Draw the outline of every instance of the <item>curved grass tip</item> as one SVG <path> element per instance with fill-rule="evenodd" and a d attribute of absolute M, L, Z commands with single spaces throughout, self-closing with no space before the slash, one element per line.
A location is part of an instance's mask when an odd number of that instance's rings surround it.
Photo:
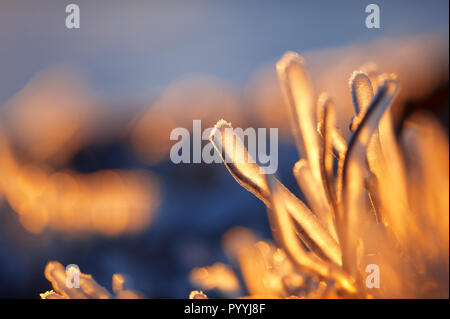
<path fill-rule="evenodd" d="M 209 137 L 210 141 L 216 133 L 216 131 L 220 131 L 224 129 L 225 128 L 232 128 L 232 126 L 231 122 L 228 122 L 223 119 L 220 119 L 214 126 L 214 127 L 211 131 Z"/>
<path fill-rule="evenodd" d="M 297 53 L 293 51 L 287 51 L 283 56 L 276 64 L 276 68 L 278 72 L 280 72 L 286 70 L 290 65 L 294 64 L 298 64 L 303 65 L 304 63 L 304 58 Z"/>

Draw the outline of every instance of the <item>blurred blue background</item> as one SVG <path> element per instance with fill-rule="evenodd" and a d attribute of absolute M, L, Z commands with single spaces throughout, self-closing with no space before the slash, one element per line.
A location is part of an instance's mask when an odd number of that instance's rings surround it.
<path fill-rule="evenodd" d="M 74 1 L 81 9 L 81 29 L 68 30 L 64 26 L 66 1 L 23 1 L 1 0 L 0 8 L 0 105 L 5 103 L 24 88 L 31 79 L 44 70 L 62 66 L 77 70 L 85 79 L 90 90 L 100 97 L 105 108 L 127 110 L 133 115 L 156 98 L 163 90 L 180 77 L 189 74 L 206 74 L 222 79 L 236 88 L 243 87 L 256 71 L 264 65 L 275 63 L 286 50 L 303 51 L 371 42 L 386 37 L 400 37 L 429 32 L 448 32 L 448 1 L 376 1 L 381 9 L 381 29 L 368 29 L 364 26 L 366 1 L 223 1 L 214 0 L 172 1 Z M 57 260 L 65 264 L 78 264 L 83 272 L 90 273 L 101 284 L 111 290 L 111 275 L 116 272 L 127 273 L 132 279 L 134 288 L 149 297 L 185 298 L 194 287 L 189 283 L 189 271 L 194 267 L 208 265 L 218 261 L 229 263 L 221 248 L 221 236 L 232 226 L 239 225 L 251 228 L 263 237 L 271 238 L 264 205 L 240 187 L 221 164 L 174 165 L 167 160 L 152 164 L 139 158 L 119 132 L 106 142 L 88 142 L 65 162 L 63 167 L 86 173 L 104 169 L 149 169 L 159 177 L 161 188 L 161 203 L 150 226 L 141 234 L 106 237 L 95 234 L 76 236 L 47 229 L 39 234 L 32 234 L 22 227 L 16 214 L 4 199 L 1 203 L 0 218 L 0 298 L 36 298 L 51 287 L 42 274 L 48 260 Z M 283 140 L 279 153 L 279 176 L 287 186 L 299 194 L 291 169 L 298 157 L 293 144 Z"/>

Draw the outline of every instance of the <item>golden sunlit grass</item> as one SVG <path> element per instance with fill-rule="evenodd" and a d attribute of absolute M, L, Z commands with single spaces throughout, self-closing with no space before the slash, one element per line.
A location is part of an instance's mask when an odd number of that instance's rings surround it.
<path fill-rule="evenodd" d="M 409 39 L 393 50 L 394 44 L 388 41 L 382 45 L 339 49 L 310 56 L 315 62 L 314 77 L 310 78 L 304 66 L 304 58 L 289 51 L 277 65 L 281 91 L 271 75 L 258 74 L 245 101 L 258 107 L 244 112 L 239 93 L 215 79 L 198 77 L 181 79 L 162 92 L 147 111 L 130 125 L 129 141 L 137 153 L 150 164 L 165 159 L 171 145 L 167 142 L 171 128 L 190 126 L 193 118 L 202 120 L 205 128 L 218 119 L 214 107 L 235 125 L 279 126 L 285 139 L 288 118 L 300 157 L 292 168 L 305 200 L 300 200 L 275 177 L 262 174 L 257 163 L 223 162 L 238 183 L 266 204 L 275 243 L 262 240 L 248 229 L 234 228 L 225 234 L 223 244 L 228 257 L 237 264 L 241 276 L 236 276 L 231 267 L 221 263 L 193 269 L 190 274 L 191 282 L 200 289 L 218 291 L 225 297 L 265 298 L 448 298 L 449 294 L 449 202 L 448 137 L 435 119 L 425 114 L 417 114 L 406 121 L 399 136 L 394 133 L 392 104 L 403 105 L 408 97 L 421 97 L 442 79 L 431 61 L 437 53 L 425 54 L 416 50 L 423 42 Z M 141 231 L 146 228 L 159 201 L 158 183 L 153 175 L 141 171 L 107 170 L 86 174 L 51 167 L 55 163 L 62 164 L 95 135 L 98 116 L 89 111 L 93 101 L 81 93 L 51 96 L 49 88 L 31 85 L 9 103 L 11 113 L 0 133 L 0 194 L 17 214 L 22 225 L 30 232 L 39 233 L 47 227 L 66 233 L 92 232 L 110 236 Z M 113 275 L 113 295 L 96 283 L 90 275 L 81 274 L 81 290 L 65 287 L 68 274 L 59 262 L 48 262 L 45 273 L 54 290 L 41 294 L 42 298 L 84 298 L 139 297 L 137 293 L 126 289 L 122 275 Z M 222 133 L 220 141 L 211 133 L 211 143 L 232 159 L 235 147 L 245 148 L 240 141 L 232 145 L 225 143 L 231 123 L 221 120 L 214 127 Z M 386 70 L 395 70 L 399 75 L 382 73 L 374 63 L 365 64 L 352 73 L 348 84 L 338 79 L 363 58 L 377 59 Z M 380 266 L 380 288 L 367 288 L 367 265 Z M 208 292 L 192 291 L 188 298 L 205 299 Z M 315 96 L 314 87 L 326 87 L 330 89 Z M 283 98 L 288 107 L 289 119 L 281 109 Z M 61 110 L 54 100 L 66 100 Z M 409 60 L 399 59 L 406 51 Z M 409 49 L 399 49 L 404 43 Z"/>
<path fill-rule="evenodd" d="M 396 75 L 381 73 L 374 64 L 365 65 L 353 73 L 349 83 L 355 114 L 350 126 L 351 134 L 346 142 L 335 125 L 337 108 L 332 100 L 323 92 L 316 101 L 311 82 L 305 69 L 303 59 L 295 53 L 289 52 L 276 64 L 286 103 L 289 107 L 293 133 L 300 155 L 293 171 L 308 205 L 295 196 L 274 177 L 261 174 L 257 164 L 238 161 L 224 164 L 236 181 L 266 204 L 274 238 L 279 248 L 258 240 L 247 230 L 237 230 L 225 240 L 225 248 L 239 264 L 249 296 L 325 298 L 351 297 L 355 298 L 449 298 L 449 258 L 449 202 L 448 139 L 437 121 L 424 115 L 407 122 L 399 139 L 394 133 L 391 106 L 398 93 L 400 85 Z M 245 149 L 241 142 L 227 143 L 226 129 L 232 125 L 222 120 L 216 124 L 215 129 L 220 131 L 222 140 L 211 133 L 211 143 L 231 159 L 236 148 Z M 193 272 L 193 281 L 202 288 L 213 287 L 224 290 L 223 278 L 210 268 L 203 268 L 201 278 L 197 274 L 200 270 Z M 367 265 L 378 265 L 380 272 L 380 288 L 370 288 L 366 283 Z"/>
<path fill-rule="evenodd" d="M 50 261 L 45 268 L 45 276 L 51 283 L 53 288 L 54 289 L 40 294 L 42 299 L 108 299 L 112 298 L 119 299 L 131 299 L 142 298 L 141 294 L 127 288 L 127 284 L 123 275 L 119 274 L 113 274 L 112 281 L 113 294 L 109 293 L 105 288 L 101 286 L 93 279 L 91 275 L 83 273 L 76 268 L 66 270 L 61 263 L 54 261 Z M 70 288 L 66 281 L 71 281 L 74 275 L 79 275 L 79 287 L 74 286 Z"/>

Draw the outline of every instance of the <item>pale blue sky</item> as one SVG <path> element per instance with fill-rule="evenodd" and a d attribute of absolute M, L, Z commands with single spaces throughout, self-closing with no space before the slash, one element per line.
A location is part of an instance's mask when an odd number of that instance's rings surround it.
<path fill-rule="evenodd" d="M 308 49 L 341 45 L 355 42 L 368 41 L 384 36 L 410 34 L 431 31 L 448 31 L 448 0 L 420 1 L 404 0 L 375 2 L 381 7 L 381 30 L 366 29 L 364 25 L 365 7 L 371 1 L 270 1 L 242 0 L 114 1 L 97 0 L 93 1 L 47 1 L 1 0 L 0 8 L 0 104 L 19 90 L 38 72 L 54 65 L 68 65 L 79 69 L 85 74 L 93 88 L 106 96 L 134 96 L 168 84 L 186 73 L 203 73 L 217 76 L 237 85 L 245 82 L 257 68 L 268 62 L 275 61 L 288 49 L 303 51 Z M 71 2 L 79 4 L 81 13 L 81 28 L 77 30 L 65 29 L 65 6 Z"/>

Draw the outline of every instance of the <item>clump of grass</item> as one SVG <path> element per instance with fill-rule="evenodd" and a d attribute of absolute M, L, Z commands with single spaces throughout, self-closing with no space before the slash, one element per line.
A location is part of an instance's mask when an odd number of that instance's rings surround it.
<path fill-rule="evenodd" d="M 350 76 L 349 83 L 355 114 L 350 124 L 351 136 L 346 142 L 335 125 L 336 106 L 326 93 L 320 94 L 316 102 L 313 89 L 302 58 L 297 53 L 289 52 L 276 64 L 280 82 L 290 112 L 292 131 L 301 157 L 292 170 L 306 200 L 306 204 L 289 191 L 276 177 L 262 174 L 259 165 L 250 161 L 223 161 L 227 169 L 237 182 L 267 205 L 268 216 L 278 249 L 265 242 L 250 240 L 248 232 L 237 232 L 233 241 L 226 244 L 238 261 L 250 296 L 330 298 L 343 297 L 394 297 L 399 298 L 448 297 L 448 225 L 448 139 L 434 119 L 422 116 L 418 125 L 406 125 L 403 133 L 408 139 L 399 140 L 394 132 L 390 108 L 399 90 L 399 81 L 394 74 L 381 73 L 374 64 L 364 65 Z M 210 139 L 216 149 L 222 151 L 222 159 L 232 157 L 236 150 L 245 151 L 244 143 L 227 144 L 230 123 L 220 120 L 212 133 Z M 367 265 L 379 266 L 381 279 L 380 287 L 375 289 L 367 286 Z"/>

